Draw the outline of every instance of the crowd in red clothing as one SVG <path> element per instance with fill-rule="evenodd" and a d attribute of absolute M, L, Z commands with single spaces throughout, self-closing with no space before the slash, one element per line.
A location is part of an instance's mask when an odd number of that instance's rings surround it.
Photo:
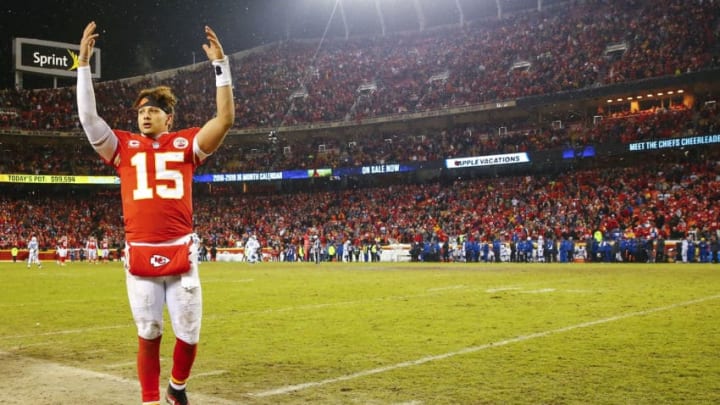
<path fill-rule="evenodd" d="M 505 123 L 470 125 L 466 124 L 451 126 L 445 129 L 427 130 L 422 133 L 404 131 L 357 137 L 350 135 L 335 137 L 317 137 L 309 141 L 300 141 L 289 138 L 277 144 L 267 142 L 261 143 L 223 146 L 208 164 L 200 168 L 199 173 L 228 173 L 320 168 L 325 167 L 335 168 L 389 163 L 424 162 L 440 160 L 448 158 L 547 150 L 578 146 L 636 142 L 642 140 L 714 134 L 720 129 L 720 111 L 715 104 L 699 103 L 691 109 L 679 103 L 668 108 L 653 108 L 647 110 L 604 115 L 603 120 L 597 124 L 580 120 L 564 122 L 562 126 L 554 127 L 549 123 L 525 122 L 509 123 L 504 133 L 498 133 L 498 128 Z M 287 147 L 290 153 L 282 152 Z"/>
<path fill-rule="evenodd" d="M 720 154 L 713 152 L 685 157 L 682 153 L 659 162 L 652 162 L 653 158 L 631 167 L 603 167 L 567 173 L 455 181 L 451 183 L 397 184 L 390 187 L 271 195 L 248 195 L 239 191 L 199 192 L 195 195 L 195 228 L 204 240 L 219 247 L 234 247 L 251 233 L 258 235 L 263 246 L 299 243 L 308 232 L 316 232 L 325 239 L 341 241 L 345 238 L 379 238 L 386 242 L 410 243 L 419 237 L 428 238 L 434 235 L 468 235 L 474 238 L 488 240 L 496 237 L 557 236 L 568 235 L 581 239 L 598 230 L 608 233 L 618 230 L 644 236 L 654 229 L 667 238 L 680 238 L 690 232 L 708 238 L 720 234 Z M 110 190 L 102 193 L 68 193 L 57 195 L 8 195 L 0 199 L 0 248 L 7 248 L 17 243 L 21 248 L 32 235 L 38 236 L 42 246 L 51 247 L 57 238 L 67 235 L 71 246 L 81 245 L 89 235 L 108 238 L 112 245 L 119 246 L 123 240 L 121 216 L 117 206 L 118 191 Z"/>
<path fill-rule="evenodd" d="M 350 120 L 476 104 L 566 91 L 717 68 L 718 24 L 720 6 L 717 2 L 672 0 L 611 2 L 594 0 L 574 3 L 568 6 L 515 14 L 502 19 L 474 22 L 464 26 L 370 38 L 328 39 L 318 53 L 316 43 L 290 41 L 257 49 L 232 64 L 236 99 L 236 128 L 274 127 L 304 123 Z M 176 126 L 183 127 L 207 120 L 214 111 L 212 78 L 203 67 L 188 67 L 167 78 L 104 82 L 95 87 L 99 111 L 113 128 L 133 129 L 136 118 L 129 107 L 139 89 L 161 82 L 182 90 Z M 55 90 L 22 91 L 8 90 L 0 92 L 0 126 L 36 130 L 78 130 L 73 88 Z M 617 52 L 608 52 L 608 46 L 622 44 Z"/>
<path fill-rule="evenodd" d="M 0 248 L 7 249 L 13 246 L 25 247 L 32 236 L 36 236 L 43 249 L 54 248 L 62 237 L 66 235 L 69 247 L 76 248 L 83 247 L 90 236 L 107 236 L 109 240 L 118 244 L 123 240 L 123 230 L 119 208 L 117 204 L 119 191 L 86 193 L 76 194 L 72 192 L 48 192 L 41 187 L 36 190 L 28 192 L 7 193 L 0 197 Z"/>
<path fill-rule="evenodd" d="M 257 49 L 233 62 L 237 128 L 274 128 L 285 125 L 346 120 L 354 122 L 371 117 L 431 110 L 546 94 L 717 68 L 719 4 L 708 1 L 613 2 L 591 0 L 560 8 L 518 14 L 501 19 L 407 35 L 327 41 L 315 59 L 316 43 L 288 42 Z M 229 188 L 220 193 L 199 192 L 195 196 L 195 228 L 206 241 L 221 247 L 234 246 L 253 231 L 265 246 L 301 242 L 308 232 L 317 232 L 326 240 L 373 238 L 407 243 L 433 234 L 470 236 L 476 238 L 570 234 L 580 239 L 598 229 L 608 232 L 618 228 L 642 235 L 655 228 L 668 238 L 682 237 L 688 232 L 717 237 L 720 218 L 720 168 L 716 151 L 694 160 L 679 157 L 627 167 L 617 164 L 561 174 L 540 174 L 425 184 L 397 184 L 387 187 L 265 196 L 246 194 Z M 394 162 L 432 161 L 447 158 L 642 140 L 717 133 L 720 116 L 715 105 L 698 99 L 692 107 L 677 103 L 652 110 L 602 114 L 602 122 L 567 121 L 560 128 L 536 122 L 523 122 L 455 125 L 422 133 L 379 133 L 357 139 L 346 133 L 303 141 L 283 138 L 277 142 L 225 144 L 198 173 L 227 173 L 367 165 Z M 35 234 L 44 248 L 52 248 L 59 238 L 67 235 L 70 247 L 82 246 L 89 235 L 108 238 L 115 247 L 123 242 L 122 214 L 118 209 L 119 191 L 111 187 L 99 193 L 81 190 L 51 193 L 40 187 L 31 192 L 8 192 L 0 198 L 0 248 L 21 247 Z M 182 90 L 175 127 L 184 127 L 206 121 L 214 111 L 212 79 L 205 70 L 188 67 L 165 79 L 146 78 L 98 83 L 95 91 L 100 114 L 113 128 L 136 129 L 136 115 L 129 107 L 139 89 L 163 83 Z M 0 128 L 52 131 L 79 131 L 73 88 L 26 91 L 0 90 Z M 77 141 L 28 147 L 24 142 L 4 143 L 0 157 L 0 171 L 6 173 L 114 175 L 81 137 Z M 622 44 L 628 49 L 606 53 L 607 45 Z"/>
<path fill-rule="evenodd" d="M 676 104 L 668 108 L 657 108 L 641 111 L 607 114 L 600 123 L 565 121 L 561 127 L 533 122 L 516 122 L 508 124 L 507 131 L 498 135 L 498 127 L 503 123 L 478 125 L 462 124 L 443 129 L 427 130 L 422 134 L 403 131 L 359 137 L 342 133 L 335 136 L 318 137 L 308 141 L 288 137 L 276 143 L 271 142 L 231 144 L 224 145 L 203 165 L 199 167 L 197 174 L 209 174 L 289 170 L 329 167 L 333 168 L 392 163 L 425 162 L 457 157 L 477 156 L 524 151 L 540 151 L 569 147 L 679 137 L 714 134 L 720 129 L 720 108 L 714 103 L 698 103 L 691 109 L 682 104 Z M 6 142 L 0 152 L 0 171 L 7 173 L 95 175 L 114 175 L 113 169 L 103 163 L 87 142 L 80 138 L 77 142 L 70 142 L 62 144 L 38 144 L 30 148 L 23 142 Z"/>
<path fill-rule="evenodd" d="M 716 157 L 703 162 L 678 164 L 671 163 L 587 170 L 562 175 L 530 176 L 457 181 L 452 184 L 394 185 L 389 188 L 268 196 L 232 196 L 202 197 L 196 219 L 202 234 L 225 245 L 241 239 L 246 231 L 256 232 L 265 239 L 298 240 L 307 229 L 315 228 L 328 239 L 357 238 L 368 234 L 386 241 L 411 242 L 418 234 L 427 237 L 441 230 L 444 235 L 470 235 L 488 240 L 497 235 L 526 237 L 571 235 L 577 238 L 584 237 L 599 229 L 605 232 L 632 230 L 637 236 L 645 236 L 654 226 L 667 238 L 679 238 L 692 229 L 698 235 L 717 235 L 720 221 L 720 166 Z"/>

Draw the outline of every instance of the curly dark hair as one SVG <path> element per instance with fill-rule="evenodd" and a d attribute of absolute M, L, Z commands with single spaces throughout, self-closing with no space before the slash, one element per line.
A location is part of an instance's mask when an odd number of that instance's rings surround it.
<path fill-rule="evenodd" d="M 133 104 L 133 108 L 138 108 L 144 98 L 153 98 L 167 114 L 174 114 L 175 106 L 177 103 L 177 99 L 170 87 L 166 86 L 158 86 L 153 88 L 149 88 L 141 90 Z"/>

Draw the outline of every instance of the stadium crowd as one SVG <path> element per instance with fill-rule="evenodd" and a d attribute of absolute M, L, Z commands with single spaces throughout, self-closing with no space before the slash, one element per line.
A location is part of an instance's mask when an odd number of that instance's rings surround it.
<path fill-rule="evenodd" d="M 560 127 L 530 122 L 510 122 L 506 132 L 499 134 L 497 125 L 455 125 L 445 129 L 427 130 L 422 134 L 411 131 L 386 133 L 356 138 L 352 135 L 342 135 L 304 140 L 288 137 L 276 143 L 268 141 L 258 143 L 226 144 L 197 170 L 197 174 L 211 174 L 361 166 L 391 163 L 426 162 L 449 158 L 543 150 L 612 143 L 624 143 L 699 135 L 715 134 L 720 128 L 720 108 L 714 103 L 697 102 L 691 109 L 680 103 L 667 107 L 635 111 L 618 112 L 604 115 L 602 121 L 595 123 L 580 120 L 565 122 Z M 6 142 L 0 151 L 0 171 L 7 173 L 89 175 L 114 175 L 112 168 L 104 164 L 85 142 L 67 142 L 62 145 L 40 143 L 29 149 L 25 143 Z M 69 153 L 74 159 L 65 159 Z"/>
<path fill-rule="evenodd" d="M 361 122 L 364 118 L 410 113 L 582 89 L 717 68 L 719 6 L 717 2 L 668 0 L 613 2 L 590 0 L 563 7 L 408 35 L 328 41 L 314 60 L 315 43 L 291 41 L 263 47 L 238 57 L 240 63 L 233 63 L 237 128 L 270 128 L 307 123 L 339 121 Z M 195 196 L 196 229 L 207 245 L 217 248 L 243 246 L 251 235 L 276 252 L 294 250 L 307 253 L 313 234 L 325 245 L 342 246 L 348 241 L 359 250 L 374 243 L 422 243 L 448 240 L 517 242 L 527 240 L 586 240 L 599 231 L 604 238 L 652 238 L 712 240 L 720 239 L 720 167 L 716 150 L 706 154 L 643 162 L 630 167 L 618 164 L 586 168 L 568 173 L 550 173 L 423 184 L 394 184 L 390 187 L 269 195 L 245 194 L 232 187 L 198 190 Z M 226 144 L 197 172 L 201 174 L 352 166 L 398 162 L 431 161 L 454 157 L 546 150 L 572 146 L 711 134 L 717 132 L 720 114 L 710 99 L 666 104 L 639 111 L 602 112 L 600 122 L 570 121 L 558 127 L 535 122 L 459 125 L 420 133 L 399 131 L 355 138 L 339 131 L 337 136 L 300 140 L 282 138 L 277 142 Z M 65 235 L 70 246 L 80 247 L 89 236 L 108 239 L 114 248 L 123 245 L 122 216 L 116 205 L 119 191 L 110 187 L 98 192 L 79 189 L 51 193 L 39 188 L 31 192 L 18 190 L 0 195 L 0 248 L 21 247 L 34 235 L 45 249 L 52 248 Z M 182 89 L 186 97 L 179 102 L 176 128 L 206 120 L 212 112 L 212 84 L 204 69 L 188 66 L 161 80 L 148 77 L 99 83 L 95 90 L 100 113 L 113 128 L 135 129 L 137 116 L 128 106 L 140 88 L 163 83 Z M 48 131 L 79 131 L 73 87 L 56 89 L 0 91 L 0 128 Z M 45 144 L 3 143 L 0 170 L 5 173 L 114 175 L 85 143 Z M 506 125 L 507 132 L 498 133 L 498 125 Z"/>
<path fill-rule="evenodd" d="M 677 156 L 675 161 L 647 162 L 628 167 L 602 167 L 560 174 L 490 178 L 426 184 L 399 184 L 387 187 L 353 190 L 264 195 L 251 195 L 226 190 L 196 193 L 196 230 L 209 246 L 224 247 L 243 246 L 250 235 L 256 235 L 262 246 L 280 250 L 301 244 L 311 235 L 318 235 L 324 243 L 342 244 L 346 239 L 361 247 L 365 239 L 382 243 L 414 243 L 463 236 L 477 241 L 500 239 L 506 242 L 542 236 L 548 239 L 572 238 L 583 241 L 599 230 L 606 239 L 619 235 L 626 237 L 680 239 L 692 234 L 694 239 L 717 240 L 720 236 L 720 157 L 716 151 L 702 158 Z M 115 203 L 118 191 L 110 189 L 100 193 L 68 193 L 64 195 L 4 196 L 0 199 L 0 248 L 8 248 L 16 244 L 22 247 L 33 234 L 40 239 L 41 246 L 52 248 L 57 239 L 67 235 L 70 246 L 82 245 L 89 235 L 106 238 L 117 248 L 123 241 L 121 215 Z"/>
<path fill-rule="evenodd" d="M 233 64 L 237 128 L 274 128 L 284 125 L 345 120 L 431 110 L 554 93 L 698 71 L 717 67 L 719 5 L 712 1 L 685 1 L 677 0 L 612 2 L 594 0 L 574 3 L 570 6 L 510 15 L 504 18 L 471 23 L 463 27 L 450 27 L 405 35 L 343 40 L 328 39 L 318 54 L 315 42 L 288 41 L 253 50 Z M 0 126 L 34 130 L 78 130 L 73 87 L 54 90 L 0 90 Z M 181 127 L 206 120 L 212 113 L 211 84 L 204 69 L 186 67 L 160 81 L 182 90 L 187 96 L 179 102 L 176 126 Z M 99 110 L 113 128 L 130 129 L 135 127 L 135 117 L 129 106 L 139 88 L 158 83 L 147 77 L 134 80 L 102 82 L 96 87 Z"/>
<path fill-rule="evenodd" d="M 702 102 L 690 108 L 681 103 L 666 107 L 602 115 L 602 122 L 568 121 L 555 128 L 551 123 L 517 122 L 508 123 L 505 132 L 498 133 L 499 125 L 457 125 L 442 129 L 426 130 L 421 133 L 408 131 L 375 134 L 370 136 L 318 137 L 305 141 L 286 139 L 278 143 L 269 142 L 238 145 L 226 145 L 219 150 L 217 158 L 200 168 L 199 173 L 228 173 L 361 166 L 390 163 L 425 162 L 457 157 L 478 156 L 505 153 L 540 151 L 609 143 L 623 143 L 698 135 L 715 134 L 720 127 L 720 116 L 716 104 Z"/>

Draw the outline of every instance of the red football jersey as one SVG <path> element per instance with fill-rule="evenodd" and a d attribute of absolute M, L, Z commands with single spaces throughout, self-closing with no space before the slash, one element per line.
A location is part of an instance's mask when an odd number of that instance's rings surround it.
<path fill-rule="evenodd" d="M 175 239 L 191 233 L 193 224 L 192 191 L 192 178 L 195 167 L 200 163 L 193 152 L 193 141 L 200 128 L 191 128 L 161 135 L 157 140 L 125 131 L 113 130 L 118 139 L 117 149 L 110 163 L 115 167 L 120 178 L 126 241 L 156 243 Z"/>

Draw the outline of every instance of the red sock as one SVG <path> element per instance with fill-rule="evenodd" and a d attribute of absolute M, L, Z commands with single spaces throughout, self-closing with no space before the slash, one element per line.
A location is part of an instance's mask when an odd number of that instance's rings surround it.
<path fill-rule="evenodd" d="M 172 375 L 171 373 L 172 382 L 178 385 L 184 385 L 189 377 L 196 355 L 197 349 L 197 345 L 191 345 L 179 339 L 176 339 L 176 343 L 174 349 Z"/>
<path fill-rule="evenodd" d="M 159 383 L 160 371 L 160 357 L 159 355 L 162 336 L 149 341 L 138 336 L 139 348 L 137 358 L 137 368 L 139 381 L 141 386 L 143 402 L 160 401 Z"/>

